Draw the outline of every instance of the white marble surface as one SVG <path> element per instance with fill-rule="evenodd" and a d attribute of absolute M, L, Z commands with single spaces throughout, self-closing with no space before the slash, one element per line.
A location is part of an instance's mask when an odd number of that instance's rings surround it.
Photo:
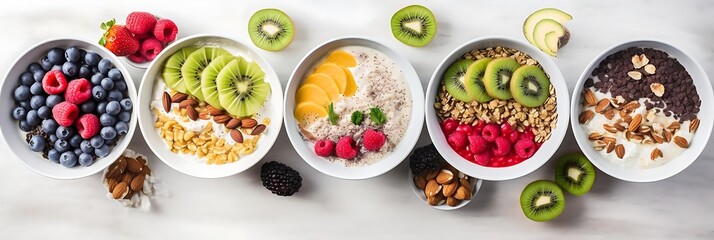
<path fill-rule="evenodd" d="M 273 196 L 259 184 L 259 166 L 237 176 L 214 180 L 197 179 L 178 173 L 154 158 L 150 164 L 170 188 L 172 196 L 154 201 L 154 211 L 149 213 L 126 210 L 105 198 L 99 174 L 81 180 L 59 181 L 37 175 L 7 155 L 8 149 L 0 146 L 0 190 L 0 239 L 36 239 L 48 237 L 62 239 L 123 239 L 141 238 L 168 239 L 425 239 L 468 238 L 549 239 L 575 236 L 579 239 L 628 238 L 651 239 L 714 239 L 714 190 L 711 186 L 714 181 L 714 146 L 709 146 L 699 160 L 675 177 L 661 182 L 640 184 L 618 181 L 599 172 L 593 191 L 584 197 L 568 197 L 564 215 L 549 223 L 533 223 L 523 216 L 518 203 L 519 194 L 526 184 L 536 179 L 552 178 L 553 162 L 525 177 L 507 182 L 486 182 L 476 199 L 467 207 L 453 212 L 438 211 L 421 204 L 406 184 L 406 162 L 384 176 L 364 181 L 343 181 L 321 174 L 304 163 L 294 151 L 284 132 L 266 159 L 284 161 L 301 172 L 304 186 L 296 196 L 289 198 Z M 260 52 L 274 65 L 284 85 L 293 68 L 304 54 L 316 45 L 333 37 L 352 35 L 371 37 L 391 47 L 408 58 L 416 68 L 424 86 L 441 59 L 455 47 L 470 39 L 492 35 L 501 35 L 523 39 L 520 26 L 527 15 L 537 8 L 555 6 L 573 14 L 574 20 L 567 24 L 573 35 L 570 43 L 556 60 L 571 89 L 582 71 L 594 56 L 610 46 L 629 39 L 653 38 L 668 41 L 691 53 L 704 67 L 710 76 L 714 76 L 714 28 L 712 24 L 713 2 L 705 0 L 655 1 L 500 0 L 422 1 L 214 1 L 47 1 L 1 1 L 0 6 L 0 45 L 3 49 L 0 58 L 0 72 L 5 73 L 16 57 L 33 44 L 44 39 L 66 36 L 95 40 L 100 37 L 99 23 L 112 17 L 122 18 L 132 10 L 147 10 L 178 22 L 181 37 L 197 33 L 222 33 L 249 41 L 246 29 L 247 20 L 254 11 L 267 7 L 278 7 L 288 13 L 296 23 L 297 34 L 292 45 L 282 52 Z M 400 43 L 392 37 L 388 23 L 393 12 L 413 2 L 424 4 L 434 12 L 439 22 L 438 37 L 426 48 L 411 48 Z M 130 147 L 145 154 L 150 154 L 138 130 Z M 558 154 L 578 149 L 570 132 Z M 143 71 L 135 70 L 131 74 L 136 82 L 140 81 Z M 418 145 L 429 143 L 424 130 Z"/>

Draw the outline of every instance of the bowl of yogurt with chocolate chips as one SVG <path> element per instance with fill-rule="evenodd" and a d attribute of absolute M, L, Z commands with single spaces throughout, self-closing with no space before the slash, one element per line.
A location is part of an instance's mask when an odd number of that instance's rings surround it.
<path fill-rule="evenodd" d="M 694 58 L 678 48 L 663 42 L 643 40 L 623 43 L 606 50 L 593 61 L 581 76 L 575 88 L 572 100 L 571 124 L 579 146 L 594 165 L 607 174 L 623 180 L 635 182 L 650 182 L 666 179 L 684 170 L 700 155 L 709 139 L 714 121 L 712 112 L 702 104 L 711 103 L 714 99 L 710 82 L 706 74 Z"/>

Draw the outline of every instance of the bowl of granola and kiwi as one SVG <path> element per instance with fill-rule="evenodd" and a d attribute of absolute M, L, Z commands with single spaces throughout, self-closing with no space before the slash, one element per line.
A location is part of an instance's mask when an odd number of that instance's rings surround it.
<path fill-rule="evenodd" d="M 568 89 L 558 68 L 549 57 L 530 45 L 521 41 L 502 37 L 488 37 L 473 40 L 462 45 L 448 55 L 437 68 L 429 83 L 426 96 L 426 116 L 427 128 L 434 145 L 448 163 L 467 175 L 486 180 L 505 180 L 517 178 L 536 170 L 548 160 L 560 145 L 567 130 L 569 112 Z"/>

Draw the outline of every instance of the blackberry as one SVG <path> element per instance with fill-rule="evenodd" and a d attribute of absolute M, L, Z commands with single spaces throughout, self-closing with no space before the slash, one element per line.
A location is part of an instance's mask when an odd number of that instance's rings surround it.
<path fill-rule="evenodd" d="M 432 143 L 428 145 L 415 149 L 413 153 L 410 157 L 410 167 L 414 175 L 418 175 L 424 172 L 428 171 L 437 170 L 441 167 L 440 163 L 442 159 L 441 155 L 440 155 Z"/>
<path fill-rule="evenodd" d="M 261 170 L 261 179 L 264 186 L 274 194 L 281 196 L 290 196 L 299 191 L 299 189 L 302 185 L 302 179 L 299 173 L 286 165 L 275 161 L 271 161 L 262 165 Z"/>

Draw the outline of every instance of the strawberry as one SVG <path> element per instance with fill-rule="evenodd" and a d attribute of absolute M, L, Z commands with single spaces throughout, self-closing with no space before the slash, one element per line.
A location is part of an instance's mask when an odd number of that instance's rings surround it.
<path fill-rule="evenodd" d="M 129 30 L 125 26 L 121 25 L 115 25 L 115 20 L 113 19 L 101 24 L 101 28 L 106 31 L 103 36 L 99 42 L 99 44 L 103 46 L 109 50 L 113 53 L 118 56 L 127 56 L 136 53 L 139 49 L 139 42 Z"/>
<path fill-rule="evenodd" d="M 153 30 L 156 24 L 157 20 L 155 16 L 150 13 L 146 12 L 132 12 L 127 16 L 126 21 L 126 27 L 129 31 L 138 36 L 139 35 L 145 34 Z"/>

